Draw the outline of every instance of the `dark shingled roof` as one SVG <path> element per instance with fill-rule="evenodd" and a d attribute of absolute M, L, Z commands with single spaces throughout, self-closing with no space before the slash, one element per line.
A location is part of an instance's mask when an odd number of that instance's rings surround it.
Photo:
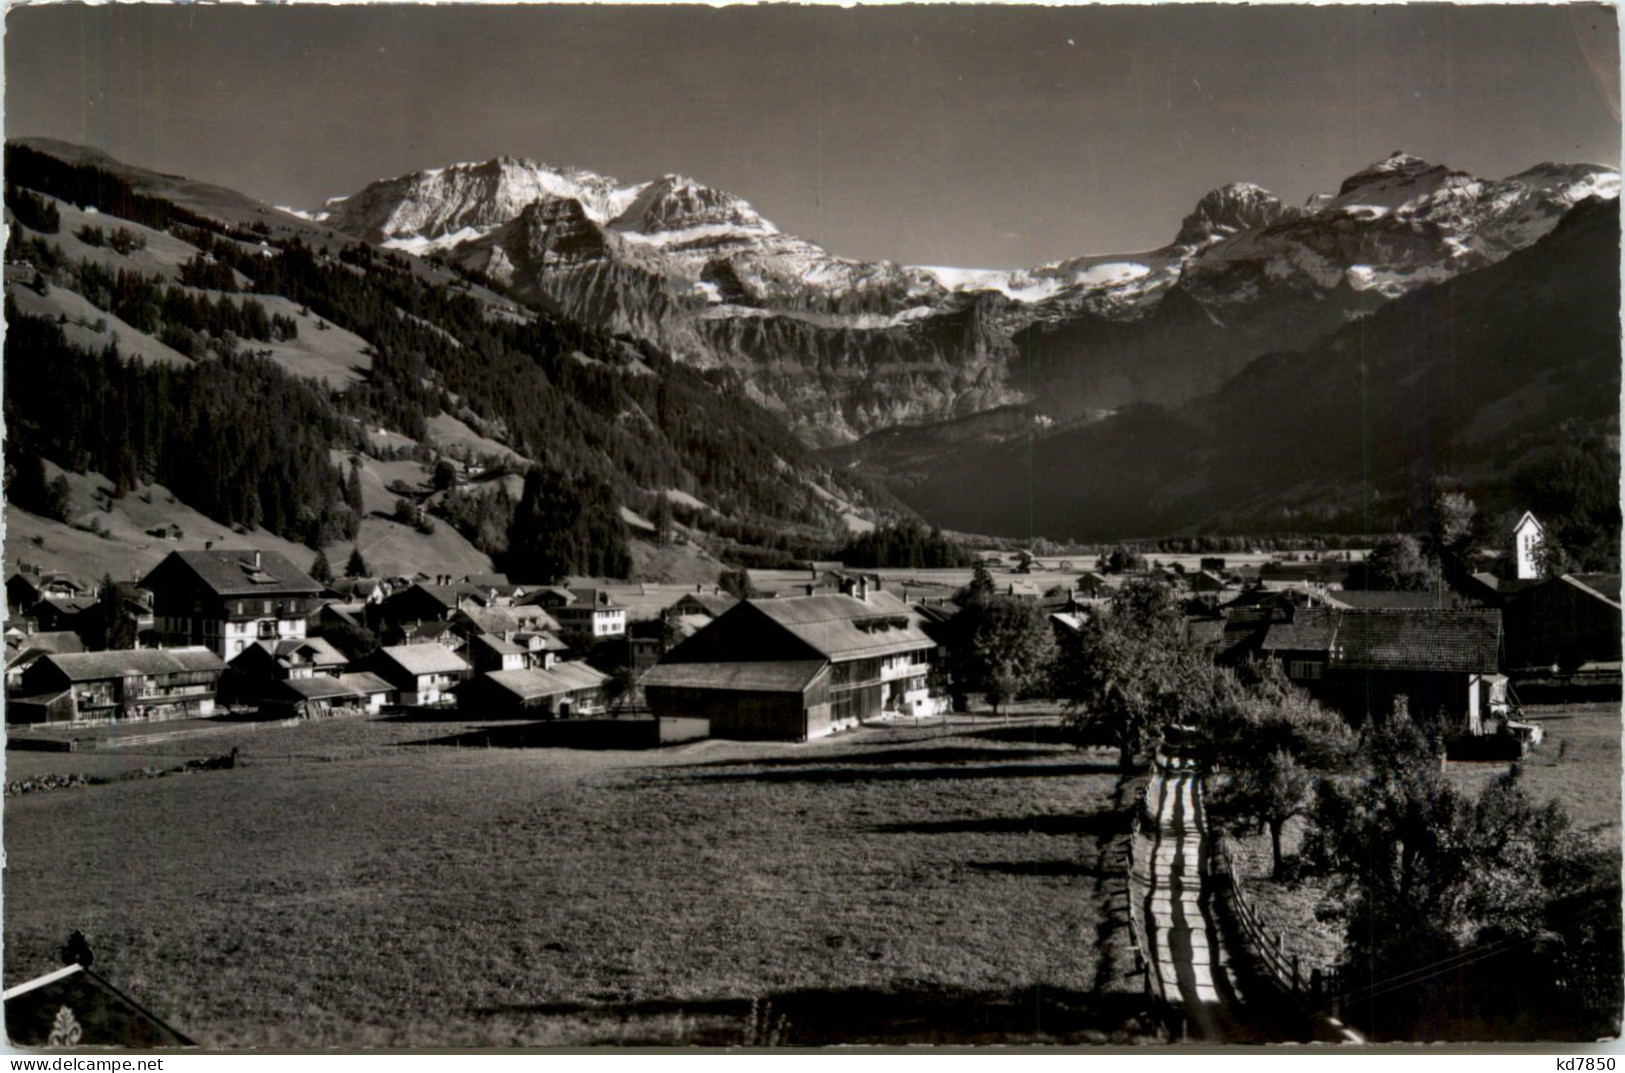
<path fill-rule="evenodd" d="M 1501 611 L 1486 609 L 1464 610 L 1299 608 L 1292 621 L 1272 624 L 1262 646 L 1269 651 L 1299 650 L 1327 652 L 1332 669 L 1399 671 L 1438 671 L 1464 673 L 1495 673 L 1500 667 Z"/>
<path fill-rule="evenodd" d="M 769 618 L 815 650 L 833 660 L 869 658 L 934 647 L 936 643 L 921 630 L 918 619 L 903 602 L 888 594 L 872 592 L 868 603 L 846 595 L 821 595 L 748 601 L 751 607 Z"/>
<path fill-rule="evenodd" d="M 820 660 L 806 661 L 771 661 L 751 662 L 659 664 L 649 670 L 640 681 L 643 686 L 753 692 L 801 692 L 827 664 Z"/>
<path fill-rule="evenodd" d="M 187 648 L 116 650 L 46 655 L 39 661 L 54 663 L 71 681 L 94 681 L 119 677 L 126 673 L 151 675 L 198 671 L 224 672 L 225 664 L 214 652 L 202 647 Z"/>
<path fill-rule="evenodd" d="M 1450 605 L 1447 593 L 1428 590 L 1421 591 L 1377 590 L 1336 590 L 1326 593 L 1326 600 L 1334 606 L 1356 609 L 1444 609 Z"/>
<path fill-rule="evenodd" d="M 233 550 L 197 550 L 172 552 L 165 563 L 175 560 L 186 565 L 209 587 L 219 595 L 241 595 L 286 593 L 317 594 L 323 588 L 277 551 Z M 142 587 L 150 587 L 145 579 Z"/>

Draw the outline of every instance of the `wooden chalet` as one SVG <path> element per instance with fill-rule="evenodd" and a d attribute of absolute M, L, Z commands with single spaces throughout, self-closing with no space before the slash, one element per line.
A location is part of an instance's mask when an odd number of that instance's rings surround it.
<path fill-rule="evenodd" d="M 471 669 L 466 661 L 439 644 L 427 643 L 384 647 L 362 660 L 357 669 L 375 674 L 394 687 L 401 704 L 413 706 L 433 706 L 452 699 L 454 687 L 469 677 Z"/>
<path fill-rule="evenodd" d="M 154 626 L 161 645 L 203 645 L 227 660 L 238 655 L 251 643 L 305 638 L 308 618 L 319 609 L 322 587 L 279 553 L 259 550 L 198 550 L 172 552 L 142 580 L 141 586 L 153 593 Z"/>
<path fill-rule="evenodd" d="M 59 721 L 85 723 L 201 717 L 213 714 L 218 684 L 226 666 L 215 653 L 201 646 L 170 649 L 117 650 L 44 655 L 22 672 L 17 695 L 7 699 L 7 722 Z"/>
<path fill-rule="evenodd" d="M 584 663 L 563 661 L 545 669 L 537 667 L 493 671 L 475 676 L 457 687 L 458 709 L 479 716 L 523 718 L 569 718 L 598 714 L 604 710 L 604 684 L 609 677 Z"/>
<path fill-rule="evenodd" d="M 1505 680 L 1500 674 L 1502 612 L 1492 609 L 1455 610 L 1393 609 L 1360 610 L 1326 607 L 1276 609 L 1258 646 L 1260 652 L 1282 663 L 1288 677 L 1360 725 L 1370 718 L 1385 718 L 1397 697 L 1403 697 L 1414 719 L 1453 734 L 1480 734 L 1485 717 L 1504 700 Z"/>
<path fill-rule="evenodd" d="M 823 595 L 742 601 L 669 652 L 642 680 L 645 696 L 658 717 L 710 719 L 712 737 L 752 739 L 805 740 L 856 726 L 862 720 L 884 714 L 934 714 L 941 707 L 927 686 L 927 671 L 937 645 L 908 606 L 894 596 L 858 587 L 864 596 Z"/>

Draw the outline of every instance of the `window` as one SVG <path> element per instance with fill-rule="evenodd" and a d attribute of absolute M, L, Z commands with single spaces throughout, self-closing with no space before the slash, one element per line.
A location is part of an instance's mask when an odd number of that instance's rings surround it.
<path fill-rule="evenodd" d="M 1302 660 L 1290 660 L 1287 666 L 1287 671 L 1289 678 L 1318 680 L 1322 677 L 1323 665 L 1320 661 Z"/>
<path fill-rule="evenodd" d="M 264 600 L 262 603 L 262 614 L 268 615 L 273 613 L 273 602 L 270 600 Z"/>

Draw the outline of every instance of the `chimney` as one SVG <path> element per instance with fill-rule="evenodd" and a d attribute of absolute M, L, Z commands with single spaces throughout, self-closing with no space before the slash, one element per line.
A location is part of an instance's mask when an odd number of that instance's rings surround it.
<path fill-rule="evenodd" d="M 262 562 L 262 556 L 259 550 L 254 551 L 253 565 L 256 570 L 261 568 Z"/>
<path fill-rule="evenodd" d="M 211 540 L 205 540 L 205 550 L 212 550 L 214 542 Z"/>
<path fill-rule="evenodd" d="M 703 583 L 696 583 L 696 594 L 703 594 Z"/>
<path fill-rule="evenodd" d="M 815 586 L 812 584 L 808 584 L 804 586 L 806 595 L 811 597 L 815 592 Z"/>
<path fill-rule="evenodd" d="M 868 579 L 866 575 L 860 574 L 855 583 L 855 594 L 857 599 L 861 601 L 867 602 L 868 594 Z"/>
<path fill-rule="evenodd" d="M 817 580 L 819 576 L 819 573 L 816 565 L 810 567 L 810 576 L 813 581 Z"/>

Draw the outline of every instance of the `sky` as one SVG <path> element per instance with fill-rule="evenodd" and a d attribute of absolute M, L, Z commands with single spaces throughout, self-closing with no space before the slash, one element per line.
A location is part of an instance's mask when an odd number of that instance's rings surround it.
<path fill-rule="evenodd" d="M 1254 181 L 1294 204 L 1397 150 L 1493 178 L 1548 160 L 1620 164 L 1618 27 L 1607 6 L 1154 7 L 696 7 L 177 5 L 12 7 L 5 20 L 5 135 L 45 135 L 93 145 L 126 162 L 229 186 L 271 203 L 306 208 L 401 172 L 506 154 L 589 169 L 630 183 L 676 172 L 742 196 L 781 228 L 847 256 L 931 265 L 1017 267 L 1088 254 L 1137 251 L 1166 244 L 1202 193 L 1231 181 Z"/>

